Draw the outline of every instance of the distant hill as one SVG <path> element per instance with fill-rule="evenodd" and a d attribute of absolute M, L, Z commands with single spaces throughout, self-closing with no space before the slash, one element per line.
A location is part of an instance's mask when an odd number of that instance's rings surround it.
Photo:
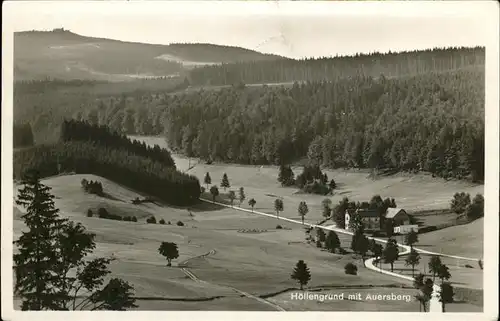
<path fill-rule="evenodd" d="M 231 85 L 237 83 L 255 84 L 260 83 L 283 83 L 299 81 L 319 81 L 328 80 L 332 81 L 352 77 L 378 77 L 382 74 L 386 77 L 403 77 L 460 70 L 484 70 L 485 60 L 485 47 L 451 47 L 449 48 L 437 48 L 400 52 L 358 54 L 349 56 L 310 58 L 298 60 L 258 61 L 250 61 L 220 65 L 207 65 L 192 70 L 189 75 L 190 84 L 204 86 L 208 85 L 215 86 Z"/>
<path fill-rule="evenodd" d="M 16 32 L 14 36 L 14 76 L 16 80 L 43 79 L 48 78 L 71 79 L 89 79 L 115 81 L 145 78 L 165 77 L 169 78 L 182 77 L 186 74 L 186 70 L 195 66 L 225 63 L 282 59 L 282 57 L 261 53 L 243 48 L 205 44 L 181 44 L 161 45 L 127 42 L 102 38 L 85 37 L 63 29 L 56 29 L 52 31 L 36 31 Z"/>

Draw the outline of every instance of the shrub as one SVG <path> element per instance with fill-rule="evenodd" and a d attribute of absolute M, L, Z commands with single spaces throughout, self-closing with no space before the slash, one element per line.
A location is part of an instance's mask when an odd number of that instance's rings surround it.
<path fill-rule="evenodd" d="M 128 216 L 124 216 L 126 217 L 123 217 L 123 221 L 129 221 L 132 219 Z"/>
<path fill-rule="evenodd" d="M 330 192 L 330 190 L 328 186 L 318 181 L 314 181 L 313 183 L 309 183 L 304 186 L 303 189 L 304 192 L 309 193 L 315 194 L 326 195 Z"/>
<path fill-rule="evenodd" d="M 483 264 L 482 260 L 479 260 L 478 263 L 481 270 L 483 270 Z"/>
<path fill-rule="evenodd" d="M 156 224 L 156 222 L 157 222 L 155 217 L 153 216 L 151 217 L 150 217 L 145 221 L 148 223 L 152 224 Z"/>
<path fill-rule="evenodd" d="M 465 264 L 465 267 L 468 268 L 472 268 L 474 267 L 468 264 Z"/>
<path fill-rule="evenodd" d="M 160 219 L 159 224 L 160 224 L 164 225 L 165 224 L 165 220 L 164 219 Z"/>
<path fill-rule="evenodd" d="M 175 224 L 178 226 L 184 226 L 184 223 L 181 221 L 179 221 Z"/>
<path fill-rule="evenodd" d="M 106 209 L 101 207 L 101 208 L 98 209 L 98 217 L 101 218 L 107 218 L 109 215 L 108 211 Z"/>
<path fill-rule="evenodd" d="M 336 253 L 343 255 L 347 254 L 347 252 L 344 248 L 340 247 L 336 249 Z"/>
<path fill-rule="evenodd" d="M 201 186 L 203 187 L 200 187 L 201 192 L 202 194 L 205 193 L 205 187 Z"/>
<path fill-rule="evenodd" d="M 167 225 L 171 225 L 171 222 L 169 221 L 168 220 Z"/>
<path fill-rule="evenodd" d="M 276 228 L 277 229 L 281 229 L 284 228 L 280 225 L 277 225 Z"/>
<path fill-rule="evenodd" d="M 93 213 L 91 209 L 88 209 L 87 213 L 87 217 L 92 217 L 93 215 Z"/>
<path fill-rule="evenodd" d="M 116 220 L 120 220 L 118 221 L 124 220 L 124 218 L 118 215 L 110 214 L 109 213 L 107 218 L 109 219 Z"/>
<path fill-rule="evenodd" d="M 103 188 L 101 183 L 97 181 L 88 181 L 84 179 L 81 181 L 82 186 L 87 193 L 94 194 L 101 196 L 103 195 Z"/>
<path fill-rule="evenodd" d="M 351 263 L 347 263 L 344 268 L 345 270 L 345 274 L 353 275 L 357 275 L 357 266 L 355 264 Z"/>
<path fill-rule="evenodd" d="M 322 244 L 320 240 L 317 240 L 316 243 L 316 247 L 318 248 L 322 248 Z"/>
<path fill-rule="evenodd" d="M 137 222 L 137 217 L 133 216 L 131 219 L 131 221 L 136 222 Z"/>

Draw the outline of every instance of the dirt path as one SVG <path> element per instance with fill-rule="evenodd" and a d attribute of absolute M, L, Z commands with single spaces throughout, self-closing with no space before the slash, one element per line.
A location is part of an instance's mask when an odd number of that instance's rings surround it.
<path fill-rule="evenodd" d="M 276 310 L 281 311 L 287 311 L 278 305 L 266 300 L 259 297 L 230 286 L 222 285 L 208 282 L 204 280 L 199 279 L 196 275 L 185 267 L 187 263 L 191 260 L 200 258 L 204 258 L 208 256 L 213 255 L 217 252 L 214 248 L 208 252 L 204 254 L 190 258 L 179 263 L 178 265 L 181 269 L 183 273 L 195 282 L 207 284 L 211 284 L 229 289 L 243 296 L 257 301 L 261 303 L 272 307 Z"/>

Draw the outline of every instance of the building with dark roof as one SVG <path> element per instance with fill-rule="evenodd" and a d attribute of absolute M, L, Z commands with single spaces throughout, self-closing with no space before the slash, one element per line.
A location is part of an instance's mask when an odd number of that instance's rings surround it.
<path fill-rule="evenodd" d="M 378 210 L 374 209 L 358 209 L 354 210 L 348 209 L 345 214 L 345 229 L 350 231 L 349 223 L 351 219 L 354 215 L 359 215 L 363 224 L 365 231 L 371 231 L 380 230 L 380 226 Z"/>

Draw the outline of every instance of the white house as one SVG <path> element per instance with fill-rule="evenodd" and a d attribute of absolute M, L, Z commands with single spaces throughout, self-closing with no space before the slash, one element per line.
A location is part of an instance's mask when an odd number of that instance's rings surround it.
<path fill-rule="evenodd" d="M 395 226 L 394 229 L 394 233 L 403 234 L 407 234 L 412 230 L 416 232 L 418 232 L 418 225 L 402 225 L 398 226 Z"/>

